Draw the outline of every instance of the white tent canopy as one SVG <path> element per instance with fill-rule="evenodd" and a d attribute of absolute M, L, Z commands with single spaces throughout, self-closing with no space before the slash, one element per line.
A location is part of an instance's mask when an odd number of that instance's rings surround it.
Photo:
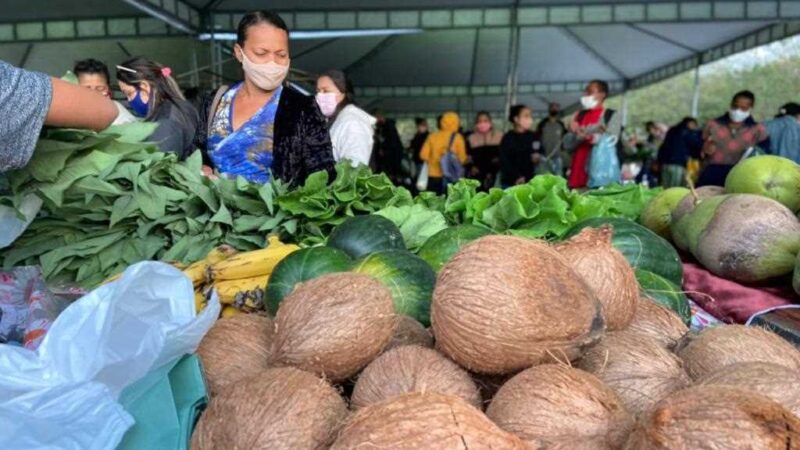
<path fill-rule="evenodd" d="M 660 1 L 526 0 L 514 2 L 499 0 L 405 0 L 278 0 L 267 3 L 281 14 L 293 30 L 314 32 L 380 30 L 386 35 L 362 37 L 330 37 L 292 41 L 293 67 L 311 75 L 333 68 L 343 69 L 353 78 L 361 103 L 397 114 L 434 113 L 446 110 L 471 111 L 479 110 L 502 111 L 512 98 L 541 110 L 547 100 L 572 105 L 586 82 L 594 78 L 608 80 L 616 92 L 643 86 L 740 51 L 800 33 L 800 0 L 702 0 Z M 265 2 L 241 0 L 91 0 L 82 2 L 7 0 L 0 17 L 0 59 L 57 75 L 70 67 L 75 60 L 92 56 L 115 64 L 130 54 L 141 54 L 173 66 L 175 74 L 188 73 L 180 80 L 186 85 L 237 79 L 238 70 L 225 53 L 230 42 L 201 42 L 194 38 L 198 33 L 231 33 L 244 11 L 265 7 Z M 400 29 L 409 34 L 390 34 Z"/>

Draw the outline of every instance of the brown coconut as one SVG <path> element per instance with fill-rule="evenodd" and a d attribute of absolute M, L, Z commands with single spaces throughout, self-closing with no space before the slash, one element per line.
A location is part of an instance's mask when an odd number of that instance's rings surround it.
<path fill-rule="evenodd" d="M 499 390 L 505 383 L 513 377 L 513 375 L 491 375 L 472 373 L 471 375 L 478 389 L 483 400 L 484 405 L 488 405 Z"/>
<path fill-rule="evenodd" d="M 431 392 L 405 394 L 390 398 L 382 402 L 361 409 L 352 417 L 341 431 L 331 450 L 359 449 L 426 450 L 478 449 L 525 450 L 524 444 L 515 436 L 502 430 L 477 409 L 458 397 Z"/>
<path fill-rule="evenodd" d="M 348 412 L 345 402 L 334 388 L 325 381 L 310 373 L 293 368 L 275 368 L 264 371 L 223 389 L 220 394 L 212 399 L 194 431 L 191 450 L 250 449 L 292 450 L 297 449 L 327 449 L 335 438 L 337 432 L 346 419 Z"/>
<path fill-rule="evenodd" d="M 693 192 L 685 196 L 672 211 L 672 222 L 673 224 L 694 210 L 695 206 L 701 201 L 706 198 L 725 194 L 725 190 L 723 187 L 715 186 L 704 186 L 694 190 Z"/>
<path fill-rule="evenodd" d="M 281 304 L 275 319 L 275 334 L 273 350 L 273 364 L 294 366 L 323 376 L 335 382 L 341 381 L 353 376 L 377 356 L 390 341 L 396 325 L 391 292 L 374 278 L 365 275 L 349 273 L 336 273 L 323 276 L 299 285 Z"/>
<path fill-rule="evenodd" d="M 643 335 L 653 338 L 661 344 L 664 348 L 672 349 L 677 343 L 689 330 L 680 317 L 671 310 L 646 297 L 642 297 L 639 302 L 634 316 L 626 331 Z"/>
<path fill-rule="evenodd" d="M 398 347 L 406 345 L 417 345 L 422 347 L 433 348 L 433 336 L 422 324 L 410 317 L 405 315 L 399 315 L 396 329 L 391 340 L 384 350 L 385 351 Z"/>
<path fill-rule="evenodd" d="M 403 346 L 385 352 L 366 367 L 357 380 L 351 400 L 352 406 L 359 408 L 380 402 L 391 397 L 412 392 L 434 392 L 457 396 L 477 408 L 482 409 L 482 401 L 477 387 L 468 373 L 434 350 L 417 346 Z"/>
<path fill-rule="evenodd" d="M 598 344 L 587 351 L 578 363 L 578 367 L 595 375 L 615 392 L 629 411 L 636 415 L 640 414 L 648 410 L 658 401 L 671 393 L 689 386 L 690 380 L 682 366 L 682 361 L 674 354 L 662 346 L 660 342 L 648 336 L 625 331 L 608 333 Z"/>
<path fill-rule="evenodd" d="M 659 402 L 637 425 L 625 447 L 628 450 L 690 449 L 695 450 L 750 450 L 755 449 L 794 450 L 800 448 L 800 420 L 783 407 L 766 397 L 751 391 L 718 386 L 697 386 L 677 392 Z"/>
<path fill-rule="evenodd" d="M 591 289 L 558 253 L 544 242 L 508 236 L 487 236 L 466 245 L 440 271 L 434 291 L 431 311 L 433 331 L 437 348 L 460 365 L 474 372 L 489 374 L 512 373 L 548 360 L 576 359 L 584 348 L 596 342 L 604 330 L 602 308 Z"/>
<path fill-rule="evenodd" d="M 609 332 L 626 328 L 633 319 L 639 299 L 639 287 L 634 271 L 624 256 L 612 246 L 613 229 L 609 225 L 598 228 L 586 228 L 577 235 L 555 247 L 559 254 L 567 260 L 576 273 L 580 275 L 592 289 L 603 307 L 606 325 Z"/>
<path fill-rule="evenodd" d="M 792 345 L 777 335 L 762 328 L 739 325 L 722 325 L 705 329 L 698 335 L 687 339 L 681 343 L 677 353 L 683 360 L 685 369 L 691 378 L 695 380 L 699 379 L 732 364 L 744 362 L 761 362 L 778 364 L 796 371 L 800 370 L 800 352 Z"/>
<path fill-rule="evenodd" d="M 212 327 L 201 342 L 197 352 L 201 360 L 209 391 L 212 396 L 217 394 L 222 387 L 267 369 L 274 332 L 272 320 L 267 317 L 254 314 L 240 314 L 227 318 L 219 319 Z"/>
<path fill-rule="evenodd" d="M 586 372 L 559 364 L 547 364 L 525 370 L 511 379 L 500 389 L 487 409 L 487 416 L 503 429 L 519 436 L 531 449 L 618 449 L 624 442 L 633 424 L 633 418 L 613 391 L 594 376 Z"/>
<path fill-rule="evenodd" d="M 697 382 L 698 385 L 713 385 L 752 390 L 770 398 L 783 406 L 797 416 L 800 416 L 800 372 L 777 364 L 757 362 L 741 363 L 730 365 L 717 372 L 704 377 Z"/>

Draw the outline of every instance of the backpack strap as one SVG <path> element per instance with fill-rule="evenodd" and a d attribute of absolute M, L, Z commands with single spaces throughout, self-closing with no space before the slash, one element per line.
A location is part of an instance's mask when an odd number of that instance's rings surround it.
<path fill-rule="evenodd" d="M 453 152 L 453 145 L 455 141 L 457 134 L 458 133 L 453 133 L 450 138 L 447 150 L 449 152 Z"/>
<path fill-rule="evenodd" d="M 216 92 L 210 108 L 208 112 L 207 132 L 207 136 L 210 136 L 212 132 L 212 128 L 214 117 L 223 97 L 228 91 L 231 87 L 227 85 L 221 85 Z"/>
<path fill-rule="evenodd" d="M 604 125 L 608 125 L 610 122 L 613 116 L 616 112 L 614 109 L 608 108 L 604 110 L 603 121 Z"/>

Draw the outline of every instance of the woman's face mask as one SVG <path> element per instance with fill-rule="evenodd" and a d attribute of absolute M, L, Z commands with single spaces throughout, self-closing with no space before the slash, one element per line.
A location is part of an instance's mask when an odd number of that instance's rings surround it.
<path fill-rule="evenodd" d="M 599 103 L 595 96 L 593 95 L 583 95 L 580 100 L 582 107 L 587 110 L 594 109 Z"/>
<path fill-rule="evenodd" d="M 327 93 L 321 92 L 317 93 L 315 98 L 318 105 L 321 111 L 325 117 L 330 117 L 334 115 L 336 111 L 338 104 L 338 94 L 334 93 Z"/>
<path fill-rule="evenodd" d="M 490 121 L 486 120 L 482 120 L 476 124 L 475 128 L 478 133 L 485 134 L 491 131 L 492 127 L 492 123 Z"/>
<path fill-rule="evenodd" d="M 288 75 L 290 64 L 282 65 L 272 61 L 261 64 L 256 64 L 249 59 L 243 50 L 241 50 L 242 60 L 242 66 L 246 77 L 254 84 L 261 89 L 268 92 L 276 90 L 283 82 Z"/>
<path fill-rule="evenodd" d="M 128 101 L 129 105 L 136 116 L 142 117 L 146 117 L 149 111 L 149 106 L 142 98 L 142 91 L 137 89 L 136 94 L 133 98 Z"/>
<path fill-rule="evenodd" d="M 750 117 L 751 113 L 750 111 L 746 111 L 739 109 L 733 109 L 729 111 L 729 115 L 732 121 L 738 123 L 744 122 L 748 118 Z"/>

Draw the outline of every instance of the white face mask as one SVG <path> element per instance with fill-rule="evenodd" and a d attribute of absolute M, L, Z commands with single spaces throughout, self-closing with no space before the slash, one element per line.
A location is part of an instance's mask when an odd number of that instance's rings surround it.
<path fill-rule="evenodd" d="M 599 103 L 597 99 L 592 95 L 588 95 L 586 96 L 582 96 L 581 99 L 581 104 L 583 108 L 588 110 L 590 109 L 594 109 L 598 104 Z"/>
<path fill-rule="evenodd" d="M 744 122 L 751 115 L 750 111 L 745 111 L 738 109 L 733 109 L 729 111 L 729 115 L 732 121 L 738 123 Z"/>
<path fill-rule="evenodd" d="M 325 117 L 329 117 L 333 116 L 336 111 L 338 104 L 337 98 L 337 94 L 333 93 L 317 93 L 315 98 L 318 105 L 321 111 Z"/>
<path fill-rule="evenodd" d="M 264 64 L 258 64 L 254 63 L 247 58 L 246 54 L 242 51 L 242 63 L 243 69 L 248 79 L 261 89 L 268 91 L 273 91 L 281 85 L 287 76 L 289 69 L 289 65 L 281 65 L 271 61 Z"/>

